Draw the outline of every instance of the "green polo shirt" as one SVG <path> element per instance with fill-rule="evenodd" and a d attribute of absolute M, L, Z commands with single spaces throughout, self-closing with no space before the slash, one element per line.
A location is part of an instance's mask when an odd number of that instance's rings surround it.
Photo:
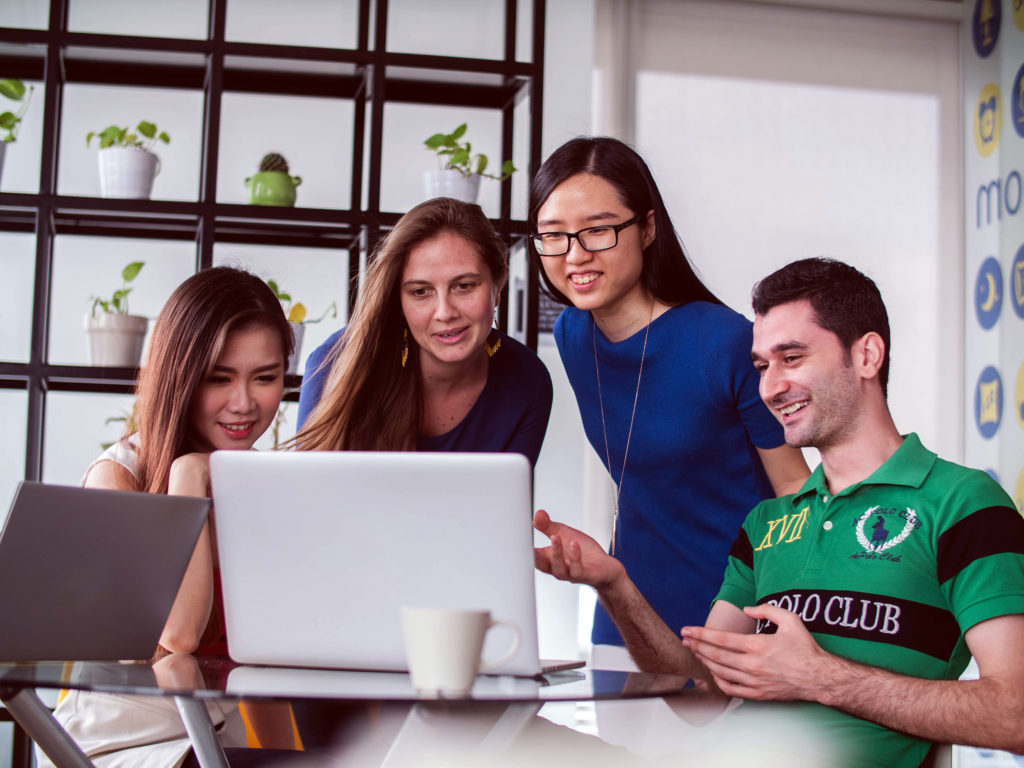
<path fill-rule="evenodd" d="M 1024 522 L 1008 496 L 986 473 L 945 461 L 923 447 L 916 434 L 909 434 L 896 452 L 868 478 L 831 496 L 820 465 L 797 494 L 764 501 L 749 514 L 732 549 L 718 598 L 739 607 L 770 602 L 798 614 L 825 650 L 856 661 L 920 678 L 958 679 L 970 659 L 963 632 L 984 619 L 1024 612 Z M 827 710 L 821 714 L 860 752 L 863 763 L 889 766 L 917 766 L 923 759 L 929 744 L 839 712 Z"/>

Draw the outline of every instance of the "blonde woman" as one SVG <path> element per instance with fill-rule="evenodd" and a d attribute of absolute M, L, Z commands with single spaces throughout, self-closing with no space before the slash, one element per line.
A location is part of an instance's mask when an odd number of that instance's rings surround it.
<path fill-rule="evenodd" d="M 478 206 L 440 197 L 418 205 L 402 217 L 374 254 L 351 323 L 310 354 L 300 398 L 297 448 L 305 450 L 356 450 L 518 452 L 535 464 L 545 433 L 553 397 L 549 373 L 534 352 L 493 327 L 494 311 L 507 278 L 507 248 Z"/>

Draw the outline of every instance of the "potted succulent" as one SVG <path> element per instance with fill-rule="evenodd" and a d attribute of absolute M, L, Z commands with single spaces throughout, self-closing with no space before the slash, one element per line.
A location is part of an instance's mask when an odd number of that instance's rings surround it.
<path fill-rule="evenodd" d="M 301 184 L 301 176 L 289 176 L 289 167 L 285 158 L 280 153 L 270 152 L 262 158 L 259 171 L 252 176 L 245 179 L 245 185 L 249 188 L 250 204 L 291 207 L 296 204 L 296 187 Z"/>
<path fill-rule="evenodd" d="M 160 159 L 153 150 L 157 142 L 170 143 L 170 136 L 164 131 L 159 131 L 153 122 L 140 121 L 134 131 L 115 125 L 111 125 L 99 132 L 90 131 L 86 138 L 87 147 L 95 136 L 99 144 L 99 166 L 101 193 L 102 197 L 117 198 L 150 199 L 154 179 L 160 170 Z"/>
<path fill-rule="evenodd" d="M 281 303 L 292 329 L 294 340 L 293 354 L 289 357 L 287 374 L 297 374 L 297 367 L 304 335 L 304 325 L 319 322 L 326 318 L 329 313 L 333 319 L 337 317 L 337 304 L 333 301 L 319 317 L 312 319 L 308 318 L 306 307 L 300 302 L 293 302 L 291 295 L 281 290 L 277 283 L 272 279 L 268 279 L 267 283 Z"/>
<path fill-rule="evenodd" d="M 0 112 L 0 174 L 2 174 L 3 163 L 7 144 L 15 141 L 19 130 L 21 121 L 28 107 L 33 89 L 30 85 L 27 89 L 22 80 L 12 78 L 0 79 L 0 95 L 6 99 L 18 103 L 15 111 L 7 110 Z"/>
<path fill-rule="evenodd" d="M 499 175 L 487 173 L 489 158 L 481 153 L 472 154 L 471 143 L 462 140 L 468 125 L 464 123 L 448 134 L 436 133 L 424 141 L 426 148 L 435 153 L 441 166 L 438 170 L 428 171 L 424 174 L 425 191 L 428 198 L 449 197 L 472 203 L 476 202 L 481 176 L 503 181 L 517 170 L 511 160 L 503 161 Z"/>
<path fill-rule="evenodd" d="M 92 296 L 92 308 L 85 318 L 85 328 L 88 341 L 90 363 L 95 366 L 139 367 L 143 345 L 148 323 L 147 317 L 129 314 L 127 297 L 132 290 L 131 285 L 144 265 L 141 261 L 128 263 L 121 272 L 122 287 L 114 291 L 110 299 Z"/>

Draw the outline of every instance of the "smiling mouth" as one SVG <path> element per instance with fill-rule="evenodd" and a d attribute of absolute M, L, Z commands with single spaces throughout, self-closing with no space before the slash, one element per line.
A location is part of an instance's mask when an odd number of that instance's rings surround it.
<path fill-rule="evenodd" d="M 248 422 L 244 423 L 219 423 L 222 429 L 232 438 L 239 438 L 246 437 L 253 429 L 255 422 Z"/>
<path fill-rule="evenodd" d="M 591 283 L 597 279 L 599 275 L 596 273 L 590 273 L 586 274 L 574 274 L 570 275 L 570 281 L 576 285 L 585 285 Z"/>
<path fill-rule="evenodd" d="M 791 403 L 776 410 L 783 416 L 789 416 L 809 405 L 809 401 L 804 400 L 797 402 Z"/>

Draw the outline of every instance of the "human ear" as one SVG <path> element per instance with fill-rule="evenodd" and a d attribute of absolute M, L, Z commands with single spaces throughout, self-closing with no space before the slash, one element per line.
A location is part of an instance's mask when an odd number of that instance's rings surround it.
<path fill-rule="evenodd" d="M 865 378 L 876 378 L 883 365 L 885 354 L 885 343 L 878 333 L 873 331 L 866 334 L 854 342 L 852 353 L 854 363 L 861 375 Z"/>
<path fill-rule="evenodd" d="M 642 247 L 646 248 L 653 242 L 656 236 L 656 231 L 655 214 L 653 210 L 649 210 L 647 214 L 642 229 Z"/>

